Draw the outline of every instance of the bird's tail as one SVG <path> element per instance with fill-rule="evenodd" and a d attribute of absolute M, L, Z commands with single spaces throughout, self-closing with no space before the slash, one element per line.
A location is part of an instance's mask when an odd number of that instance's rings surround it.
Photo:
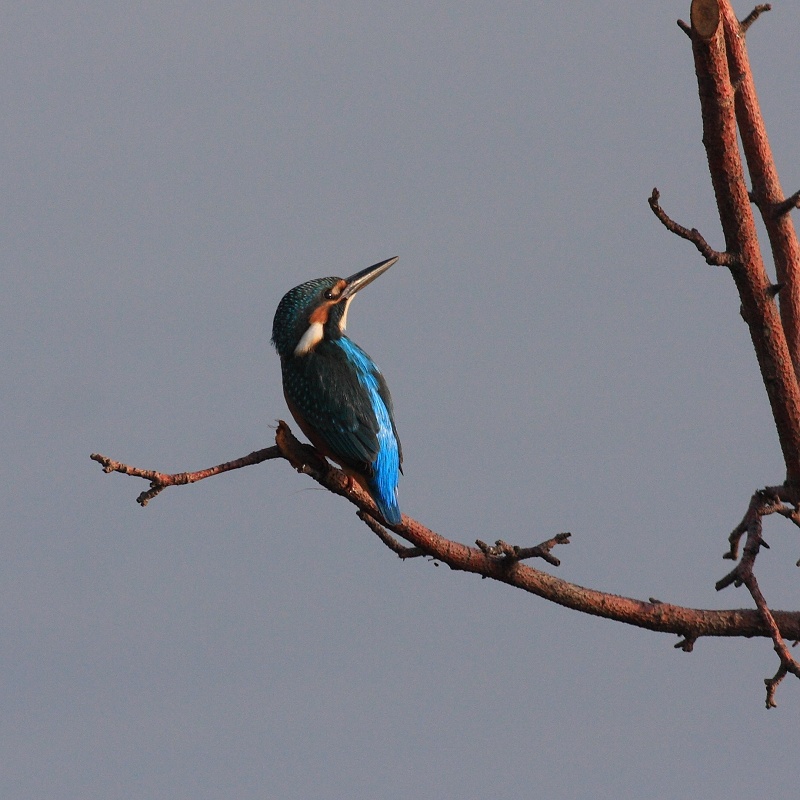
<path fill-rule="evenodd" d="M 387 491 L 378 485 L 377 481 L 370 481 L 369 486 L 370 494 L 379 510 L 385 521 L 391 525 L 398 525 L 401 521 L 401 514 L 397 498 L 397 493 L 396 489 Z"/>

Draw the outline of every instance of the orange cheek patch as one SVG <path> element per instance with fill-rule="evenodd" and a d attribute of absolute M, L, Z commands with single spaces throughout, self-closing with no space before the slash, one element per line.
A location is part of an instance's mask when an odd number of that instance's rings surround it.
<path fill-rule="evenodd" d="M 330 308 L 333 303 L 332 302 L 328 302 L 321 305 L 314 309 L 309 318 L 310 324 L 318 323 L 324 326 L 327 322 Z"/>

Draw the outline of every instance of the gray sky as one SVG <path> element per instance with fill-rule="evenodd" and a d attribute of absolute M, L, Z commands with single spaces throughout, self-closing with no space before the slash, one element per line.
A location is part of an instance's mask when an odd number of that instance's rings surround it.
<path fill-rule="evenodd" d="M 782 480 L 782 465 L 765 395 L 731 280 L 661 228 L 645 202 L 655 184 L 670 215 L 723 246 L 700 140 L 699 110 L 689 41 L 674 23 L 689 3 L 155 3 L 112 3 L 19 3 L 3 12 L 0 54 L 2 117 L 2 293 L 5 474 L 2 491 L 0 793 L 3 798 L 519 798 L 728 798 L 793 794 L 800 686 L 787 678 L 776 711 L 765 712 L 763 680 L 777 668 L 769 641 L 700 641 L 691 656 L 672 650 L 675 639 L 568 612 L 515 590 L 422 561 L 400 563 L 355 517 L 353 508 L 277 461 L 164 493 L 144 511 L 133 502 L 145 483 L 101 472 L 90 451 L 164 471 L 202 468 L 271 444 L 276 418 L 288 418 L 269 336 L 274 309 L 285 290 L 311 277 L 348 274 L 392 255 L 401 260 L 352 305 L 348 331 L 382 366 L 393 393 L 405 457 L 401 508 L 448 537 L 534 544 L 562 530 L 574 533 L 556 574 L 596 589 L 702 607 L 750 606 L 744 589 L 715 593 L 727 537 L 756 487 Z M 786 192 L 800 187 L 796 45 L 800 4 L 779 1 L 748 35 L 760 94 Z M 770 523 L 759 570 L 774 607 L 798 608 L 797 538 L 787 524 Z"/>

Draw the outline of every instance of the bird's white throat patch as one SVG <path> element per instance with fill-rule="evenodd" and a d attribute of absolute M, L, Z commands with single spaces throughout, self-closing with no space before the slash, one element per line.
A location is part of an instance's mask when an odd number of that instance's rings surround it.
<path fill-rule="evenodd" d="M 323 340 L 324 336 L 323 324 L 320 322 L 312 322 L 299 341 L 294 351 L 294 356 L 304 356 L 310 352 Z"/>
<path fill-rule="evenodd" d="M 346 298 L 344 307 L 344 311 L 341 317 L 340 324 L 339 322 L 340 331 L 344 332 L 346 328 L 347 320 L 347 316 L 349 309 L 350 304 L 354 298 L 355 295 L 351 295 L 350 297 Z"/>

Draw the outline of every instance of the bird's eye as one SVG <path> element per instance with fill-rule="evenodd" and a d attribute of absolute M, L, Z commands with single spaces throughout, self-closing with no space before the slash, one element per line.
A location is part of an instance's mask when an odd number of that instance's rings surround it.
<path fill-rule="evenodd" d="M 326 290 L 324 294 L 324 298 L 329 301 L 338 298 L 341 292 L 335 286 L 330 289 Z"/>

